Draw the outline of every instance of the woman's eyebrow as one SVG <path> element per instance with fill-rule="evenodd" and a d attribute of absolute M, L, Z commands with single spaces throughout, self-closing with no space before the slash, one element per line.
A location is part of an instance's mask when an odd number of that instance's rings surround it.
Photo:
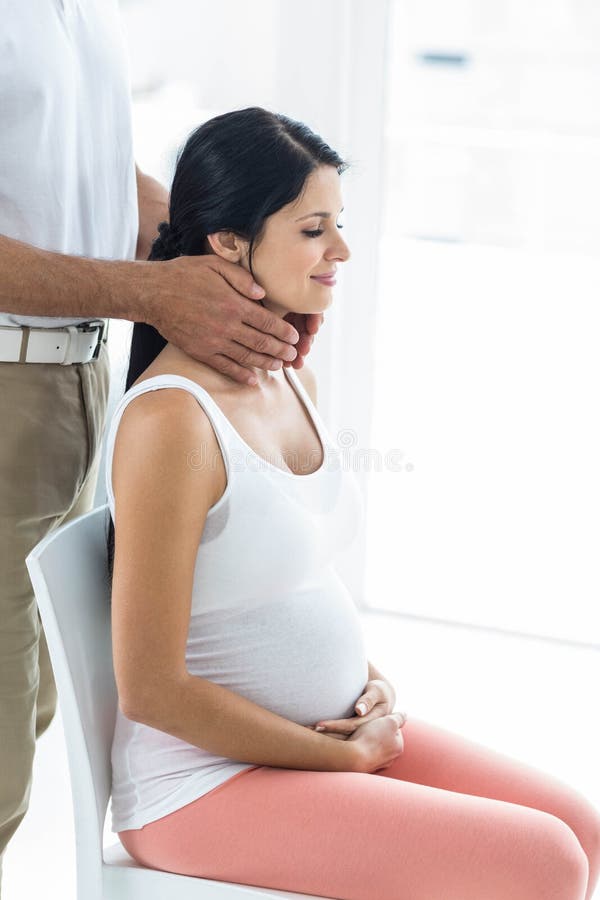
<path fill-rule="evenodd" d="M 331 213 L 326 211 L 317 211 L 299 218 L 294 221 L 300 221 L 306 218 L 315 217 L 317 216 L 327 218 L 331 218 Z M 340 211 L 341 212 L 345 209 L 342 207 Z"/>

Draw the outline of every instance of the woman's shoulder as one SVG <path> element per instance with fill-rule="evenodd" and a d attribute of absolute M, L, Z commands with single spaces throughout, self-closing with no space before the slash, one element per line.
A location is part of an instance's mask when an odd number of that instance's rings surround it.
<path fill-rule="evenodd" d="M 214 415 L 202 400 L 202 396 L 192 390 L 191 386 L 175 384 L 167 380 L 164 384 L 156 384 L 154 379 L 157 375 L 176 376 L 182 377 L 204 389 L 212 396 L 215 390 L 210 379 L 192 377 L 183 371 L 156 372 L 148 370 L 130 389 L 147 385 L 147 390 L 136 392 L 129 398 L 121 414 L 114 442 L 125 448 L 139 446 L 141 441 L 150 441 L 165 454 L 176 454 L 186 448 L 202 446 L 219 454 L 219 446 L 213 423 Z M 122 456 L 129 458 L 126 449 Z"/>
<path fill-rule="evenodd" d="M 209 416 L 191 393 L 176 387 L 167 386 L 161 389 L 143 392 L 129 401 L 121 416 L 115 437 L 112 463 L 113 489 L 116 496 L 119 486 L 136 477 L 159 479 L 166 489 L 174 490 L 176 486 L 188 483 L 194 469 L 192 457 L 200 448 L 212 458 L 221 461 L 220 449 Z M 204 490 L 209 490 L 216 498 L 222 493 L 225 476 L 224 466 L 206 466 Z M 193 479 L 197 484 L 200 478 Z"/>
<path fill-rule="evenodd" d="M 130 387 L 127 394 L 132 393 L 128 398 L 120 419 L 117 433 L 121 444 L 138 441 L 136 435 L 144 433 L 151 439 L 158 440 L 160 436 L 170 435 L 172 441 L 188 442 L 193 440 L 204 441 L 210 446 L 212 442 L 217 443 L 209 415 L 203 408 L 197 395 L 188 388 L 168 383 L 169 376 L 181 377 L 198 385 L 212 396 L 219 384 L 214 377 L 217 373 L 206 365 L 198 364 L 192 371 L 171 358 L 162 359 L 163 353 L 148 366 Z M 165 375 L 168 381 L 162 385 L 155 381 Z"/>

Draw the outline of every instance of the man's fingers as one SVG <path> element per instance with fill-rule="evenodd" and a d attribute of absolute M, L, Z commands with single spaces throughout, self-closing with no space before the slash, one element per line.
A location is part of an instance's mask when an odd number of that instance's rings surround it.
<path fill-rule="evenodd" d="M 239 365 L 228 357 L 222 354 L 214 354 L 207 363 L 213 368 L 243 384 L 250 384 L 250 379 L 255 375 L 250 370 Z"/>
<path fill-rule="evenodd" d="M 307 355 L 311 347 L 314 340 L 314 337 L 305 333 L 302 333 L 298 342 L 296 345 L 296 349 L 298 354 L 303 356 Z"/>
<path fill-rule="evenodd" d="M 248 367 L 253 366 L 268 370 L 273 370 L 280 369 L 283 364 L 282 360 L 269 355 L 260 354 L 250 350 L 245 346 L 234 341 L 230 345 L 228 355 L 242 365 Z M 283 345 L 282 346 L 289 347 L 289 345 Z M 284 353 L 288 353 L 285 349 Z"/>
<path fill-rule="evenodd" d="M 234 352 L 234 358 L 243 364 L 257 365 L 263 368 L 269 368 L 268 363 L 278 359 L 289 361 L 295 359 L 299 351 L 288 343 L 247 325 L 242 325 L 241 330 L 236 333 L 233 343 L 232 352 L 238 347 L 240 352 Z M 260 359 L 261 361 L 247 363 L 244 357 L 239 354 L 244 350 L 249 358 Z"/>
<path fill-rule="evenodd" d="M 211 266 L 239 293 L 248 298 L 254 300 L 264 298 L 265 294 L 264 288 L 256 283 L 251 273 L 238 264 L 233 263 L 215 255 L 210 262 Z"/>
<path fill-rule="evenodd" d="M 260 332 L 263 332 L 267 337 L 272 336 L 290 344 L 296 344 L 300 336 L 298 331 L 289 323 L 282 318 L 275 315 L 259 304 L 251 302 L 244 303 L 241 317 L 244 324 L 248 325 Z"/>
<path fill-rule="evenodd" d="M 300 369 L 304 364 L 304 360 L 311 348 L 314 338 L 304 333 L 302 333 L 298 342 L 296 345 L 297 355 L 291 362 L 284 361 L 284 366 L 288 367 L 290 366 L 296 369 Z"/>
<path fill-rule="evenodd" d="M 293 368 L 296 370 L 300 369 L 304 365 L 304 361 L 305 357 L 300 355 L 297 358 L 290 362 L 284 362 L 284 368 Z"/>

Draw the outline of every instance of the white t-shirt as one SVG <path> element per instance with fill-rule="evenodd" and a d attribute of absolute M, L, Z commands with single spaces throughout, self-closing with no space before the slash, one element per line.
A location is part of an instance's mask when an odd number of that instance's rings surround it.
<path fill-rule="evenodd" d="M 132 134 L 129 65 L 117 0 L 26 0 L 10 3 L 2 16 L 0 31 L 0 234 L 55 252 L 105 259 L 135 259 L 138 227 L 138 209 Z M 23 316 L 0 312 L 0 325 L 25 324 L 50 328 L 87 321 L 91 318 Z"/>
<path fill-rule="evenodd" d="M 262 459 L 244 441 L 207 391 L 186 377 L 168 374 L 150 377 L 126 392 L 112 415 L 106 441 L 106 484 L 110 512 L 115 522 L 115 504 L 111 481 L 113 449 L 121 416 L 130 401 L 144 392 L 169 388 L 183 389 L 193 394 L 209 418 L 217 436 L 228 478 L 224 494 L 209 510 L 196 557 L 186 649 L 186 668 L 190 674 L 212 681 L 285 718 L 308 727 L 320 720 L 350 717 L 368 679 L 368 658 L 356 603 L 332 564 L 340 552 L 353 544 L 364 509 L 356 477 L 345 463 L 292 366 L 283 370 L 305 406 L 319 434 L 326 455 L 320 468 L 308 475 L 294 475 Z M 160 730 L 126 718 L 118 708 L 112 751 L 112 831 L 133 830 L 183 807 L 254 764 L 214 754 Z M 198 466 L 212 464 L 199 449 L 190 462 Z M 152 596 L 146 597 L 151 615 Z"/>

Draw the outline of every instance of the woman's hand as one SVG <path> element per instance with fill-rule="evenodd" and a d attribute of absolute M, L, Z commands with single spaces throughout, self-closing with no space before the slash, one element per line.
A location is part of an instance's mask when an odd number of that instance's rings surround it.
<path fill-rule="evenodd" d="M 370 773 L 391 767 L 392 763 L 404 752 L 404 741 L 401 729 L 405 723 L 403 719 L 404 713 L 394 713 L 368 722 L 362 723 L 355 733 L 348 737 L 349 741 L 355 743 L 355 766 L 354 771 Z"/>
<path fill-rule="evenodd" d="M 355 708 L 357 715 L 351 718 L 335 720 L 322 720 L 316 723 L 313 730 L 318 730 L 328 734 L 333 737 L 338 736 L 342 739 L 346 738 L 367 722 L 392 713 L 396 700 L 395 688 L 388 680 L 379 678 L 368 681 L 363 692 L 356 701 Z M 406 713 L 402 713 L 405 722 L 407 718 Z"/>

